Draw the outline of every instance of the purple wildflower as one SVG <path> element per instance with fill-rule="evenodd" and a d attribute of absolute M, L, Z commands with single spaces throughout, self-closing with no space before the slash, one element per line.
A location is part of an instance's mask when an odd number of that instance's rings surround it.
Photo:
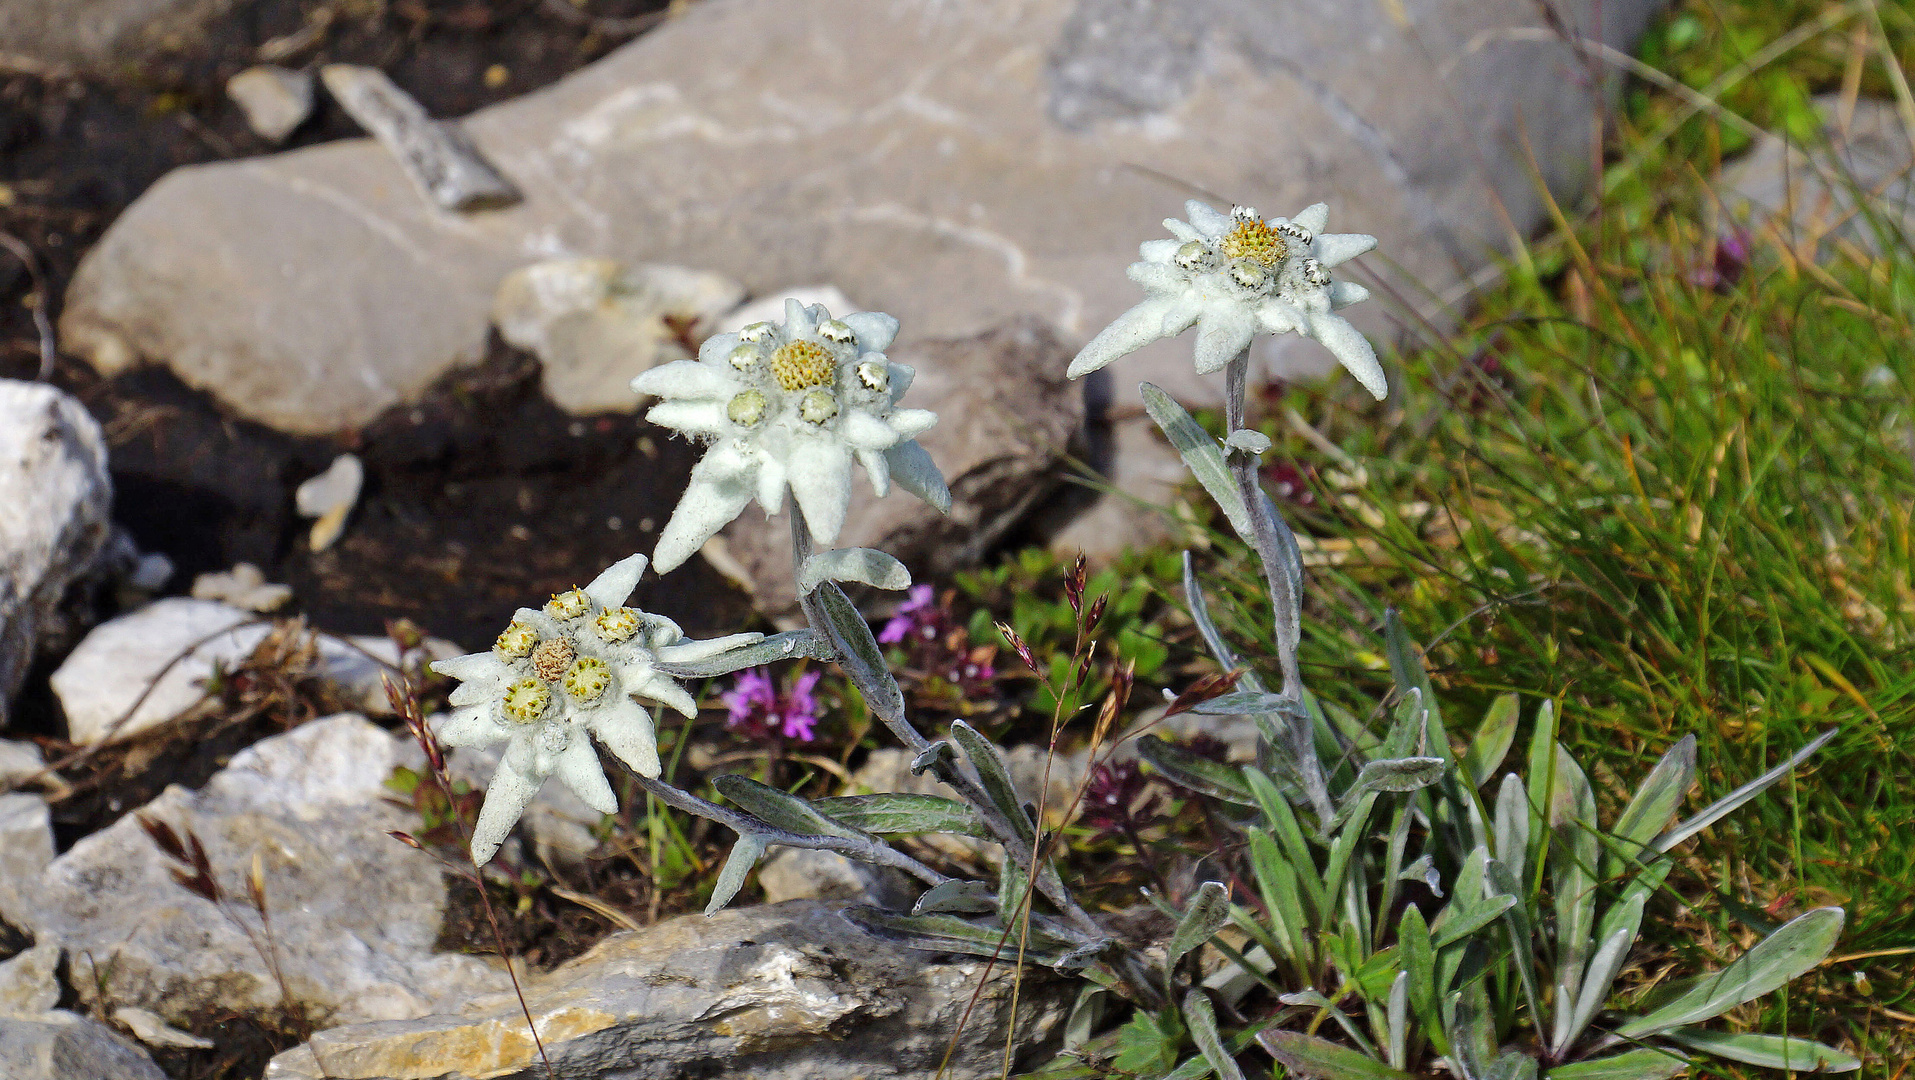
<path fill-rule="evenodd" d="M 911 587 L 907 594 L 907 598 L 897 609 L 878 636 L 879 643 L 896 644 L 901 642 L 915 630 L 929 627 L 935 634 L 935 624 L 930 620 L 936 615 L 933 587 L 927 583 Z M 929 610 L 929 615 L 918 615 Z"/>
<path fill-rule="evenodd" d="M 726 726 L 753 739 L 766 739 L 776 735 L 805 742 L 814 741 L 815 725 L 822 713 L 822 706 L 812 693 L 822 674 L 816 670 L 799 676 L 784 693 L 780 693 L 767 669 L 760 668 L 739 672 L 733 688 L 719 696 L 728 709 Z"/>
<path fill-rule="evenodd" d="M 820 671 L 812 671 L 801 676 L 793 683 L 785 700 L 782 715 L 782 730 L 785 737 L 807 742 L 814 740 L 814 725 L 821 714 L 821 707 L 812 694 L 813 689 L 822 676 Z"/>

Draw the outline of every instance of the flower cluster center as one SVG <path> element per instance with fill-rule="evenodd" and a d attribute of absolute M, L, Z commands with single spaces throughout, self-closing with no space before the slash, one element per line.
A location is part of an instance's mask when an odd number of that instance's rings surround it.
<path fill-rule="evenodd" d="M 770 365 L 772 374 L 778 385 L 788 392 L 796 391 L 809 387 L 830 385 L 834 380 L 836 368 L 832 353 L 814 341 L 790 341 L 772 354 Z"/>
<path fill-rule="evenodd" d="M 531 654 L 531 661 L 534 672 L 540 679 L 550 682 L 559 680 L 566 672 L 576 657 L 576 651 L 572 643 L 562 637 L 542 642 Z"/>
<path fill-rule="evenodd" d="M 1281 262 L 1288 252 L 1287 240 L 1269 225 L 1259 219 L 1238 221 L 1234 228 L 1221 239 L 1220 248 L 1227 257 L 1251 259 L 1273 269 Z"/>

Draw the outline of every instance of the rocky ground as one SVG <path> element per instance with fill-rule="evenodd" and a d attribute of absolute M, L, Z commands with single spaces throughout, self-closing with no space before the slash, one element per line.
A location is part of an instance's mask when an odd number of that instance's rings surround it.
<path fill-rule="evenodd" d="M 0 1062 L 11 1077 L 482 1076 L 529 1061 L 507 982 L 478 929 L 477 891 L 437 859 L 384 833 L 430 833 L 447 808 L 386 783 L 421 762 L 382 705 L 380 671 L 487 643 L 513 610 L 649 547 L 680 492 L 695 450 L 640 420 L 624 381 L 798 290 L 905 319 L 893 358 L 921 369 L 909 401 L 945 417 L 925 440 L 957 496 L 951 518 L 860 494 L 845 542 L 886 547 L 928 577 L 977 561 L 1010 535 L 1109 553 L 1154 537 L 1152 519 L 1112 499 L 1071 523 L 1057 495 L 1066 455 L 1088 456 L 1133 495 L 1156 498 L 1182 471 L 1136 418 L 1059 376 L 1075 347 L 1133 299 L 1121 268 L 1186 197 L 1259 202 L 1273 215 L 1329 199 L 1335 226 L 1378 233 L 1389 256 L 1357 269 L 1381 297 L 1358 321 L 1380 344 L 1434 326 L 1493 249 L 1544 219 L 1524 156 L 1565 199 L 1587 178 L 1599 74 L 1551 34 L 1569 26 L 1626 48 L 1659 3 L 1572 3 L 1552 28 L 1527 3 L 1415 0 L 1388 26 L 1329 2 L 1283 12 L 1237 0 L 1151 7 L 1101 0 L 961 5 L 712 0 L 666 5 L 636 0 L 250 0 L 165 36 L 73 55 L 0 53 L 0 228 L 18 252 L 0 256 L 0 494 L 32 513 L 0 517 L 0 713 L 6 717 L 0 823 Z M 896 886 L 817 867 L 766 871 L 765 891 L 794 905 L 673 921 L 695 889 L 671 893 L 597 846 L 618 828 L 554 792 L 531 811 L 518 857 L 562 881 L 507 921 L 558 1076 L 609 1076 L 633 1054 L 655 1063 L 646 1076 L 694 1076 L 748 1058 L 761 1076 L 927 1075 L 982 969 L 918 955 L 853 931 L 812 898 L 830 880 L 869 900 Z M 790 603 L 782 529 L 746 514 L 701 561 L 641 587 L 638 602 L 704 635 L 775 617 Z M 434 118 L 470 116 L 458 132 L 412 123 L 428 154 L 477 152 L 504 183 L 479 203 L 440 208 L 338 102 L 380 92 L 379 70 Z M 972 1047 L 997 1046 L 1013 1016 L 1034 1047 L 1056 1034 L 1069 993 L 1033 980 L 1015 1005 L 996 979 L 971 1019 Z M 1183 354 L 1166 346 L 1129 361 L 1121 380 L 1149 377 L 1204 401 Z M 1326 355 L 1286 344 L 1258 354 L 1260 379 L 1320 374 Z M 948 1075 L 997 1075 L 997 1059 L 981 1049 Z M 708 863 L 726 844 L 699 823 L 688 843 Z M 0 0 L 0 20 L 39 10 L 27 0 Z M 457 765 L 482 784 L 487 761 Z"/>

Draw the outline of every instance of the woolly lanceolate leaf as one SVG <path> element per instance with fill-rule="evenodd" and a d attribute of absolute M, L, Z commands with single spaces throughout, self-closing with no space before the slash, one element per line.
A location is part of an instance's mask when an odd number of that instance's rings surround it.
<path fill-rule="evenodd" d="M 1168 393 L 1146 381 L 1139 388 L 1146 410 L 1181 456 L 1195 477 L 1224 513 L 1237 535 L 1247 543 L 1254 543 L 1255 533 L 1249 510 L 1238 487 L 1236 478 L 1227 466 L 1221 446 Z"/>
<path fill-rule="evenodd" d="M 656 667 L 663 673 L 680 678 L 715 677 L 752 667 L 762 666 L 785 660 L 806 658 L 832 661 L 837 655 L 827 640 L 812 630 L 806 629 L 768 636 L 758 641 L 698 660 L 682 662 L 657 662 Z"/>
<path fill-rule="evenodd" d="M 1363 765 L 1354 784 L 1344 796 L 1345 801 L 1370 792 L 1385 792 L 1400 793 L 1418 790 L 1434 783 L 1442 777 L 1447 761 L 1440 757 L 1405 757 L 1371 761 Z"/>
<path fill-rule="evenodd" d="M 1019 954 L 1021 929 L 1008 930 L 1000 925 L 971 922 L 949 914 L 901 915 L 866 906 L 854 906 L 844 910 L 844 916 L 864 928 L 902 938 L 907 945 L 921 949 L 997 958 L 1001 961 L 1014 961 Z M 1024 947 L 1024 958 L 1029 962 L 1053 966 L 1076 948 L 1075 944 L 1056 939 L 1038 928 L 1034 920 Z"/>
<path fill-rule="evenodd" d="M 899 560 L 883 552 L 868 548 L 854 547 L 822 551 L 807 559 L 797 575 L 796 585 L 800 595 L 808 595 L 824 581 L 854 582 L 890 591 L 900 591 L 911 587 L 910 573 Z"/>
<path fill-rule="evenodd" d="M 987 837 L 987 831 L 968 807 L 958 801 L 937 796 L 906 793 L 879 793 L 818 799 L 810 803 L 814 809 L 845 825 L 872 833 L 885 835 L 935 833 Z"/>
<path fill-rule="evenodd" d="M 961 748 L 977 773 L 985 792 L 998 812 L 1010 822 L 1021 838 L 1028 842 L 1035 838 L 1034 825 L 1018 798 L 1005 761 L 995 745 L 962 720 L 954 720 L 951 725 L 951 739 Z"/>
<path fill-rule="evenodd" d="M 768 845 L 763 837 L 753 832 L 740 835 L 730 852 L 715 882 L 711 898 L 705 910 L 706 915 L 712 915 L 723 909 L 734 898 L 743 885 L 749 873 L 763 855 Z"/>
<path fill-rule="evenodd" d="M 1839 729 L 1829 729 L 1785 761 L 1756 779 L 1738 788 L 1717 802 L 1656 839 L 1652 846 L 1658 851 L 1667 851 L 1746 803 L 1780 780 L 1798 765 L 1835 737 Z"/>
<path fill-rule="evenodd" d="M 1528 1055 L 1513 1051 L 1507 1051 L 1500 1055 L 1486 1070 L 1484 1080 L 1537 1080 L 1539 1068 L 1537 1061 Z"/>
<path fill-rule="evenodd" d="M 1640 857 L 1674 815 L 1694 779 L 1696 754 L 1696 738 L 1693 734 L 1685 737 L 1667 751 L 1644 781 L 1610 831 L 1614 846 L 1604 858 L 1604 878 L 1616 878 L 1625 871 L 1625 860 L 1634 861 Z"/>
<path fill-rule="evenodd" d="M 1777 989 L 1822 961 L 1834 947 L 1845 921 L 1842 908 L 1827 907 L 1811 910 L 1785 924 L 1719 972 L 1700 978 L 1687 992 L 1646 1015 L 1621 1026 L 1615 1033 L 1624 1039 L 1639 1039 L 1676 1027 L 1707 1020 L 1735 1006 Z"/>
<path fill-rule="evenodd" d="M 1557 996 L 1550 1046 L 1560 1053 L 1569 1045 L 1568 1031 L 1581 990 L 1585 964 L 1598 946 L 1593 937 L 1597 897 L 1595 885 L 1601 846 L 1595 828 L 1596 811 L 1593 790 L 1581 768 L 1560 742 L 1557 747 L 1556 775 L 1548 807 L 1549 823 L 1555 841 L 1550 853 L 1556 920 L 1557 944 L 1555 981 Z"/>
<path fill-rule="evenodd" d="M 979 914 L 993 912 L 998 908 L 997 896 L 988 883 L 953 878 L 934 886 L 921 895 L 914 905 L 911 914 L 916 915 L 939 913 L 972 913 Z"/>
<path fill-rule="evenodd" d="M 1295 707 L 1296 703 L 1282 695 L 1259 690 L 1241 690 L 1203 701 L 1191 707 L 1190 712 L 1202 715 L 1253 715 L 1274 713 Z"/>
<path fill-rule="evenodd" d="M 869 834 L 828 817 L 805 800 L 741 775 L 727 774 L 713 778 L 712 785 L 728 799 L 769 825 L 800 835 L 869 838 Z"/>
<path fill-rule="evenodd" d="M 1529 847 L 1530 812 L 1527 801 L 1527 793 L 1521 780 L 1514 773 L 1506 775 L 1499 791 L 1494 810 L 1495 857 L 1507 867 L 1515 881 L 1522 883 L 1528 880 L 1526 864 Z"/>
<path fill-rule="evenodd" d="M 1239 773 L 1231 767 L 1194 754 L 1152 735 L 1146 735 L 1139 740 L 1137 749 L 1140 756 L 1173 782 L 1197 792 L 1240 805 L 1252 806 L 1256 803 Z"/>
<path fill-rule="evenodd" d="M 1437 1008 L 1437 1000 L 1447 988 L 1436 986 L 1433 943 L 1423 915 L 1415 904 L 1405 906 L 1399 925 L 1398 952 L 1403 972 L 1408 977 L 1407 989 L 1408 999 L 1416 1016 L 1423 1024 L 1439 1054 L 1448 1054 L 1447 1037 L 1443 1035 Z"/>
<path fill-rule="evenodd" d="M 1212 1003 L 1201 989 L 1194 989 L 1186 994 L 1182 1004 L 1183 1014 L 1191 1035 L 1204 1059 L 1217 1076 L 1225 1080 L 1244 1080 L 1244 1076 L 1234 1059 L 1227 1051 L 1218 1032 Z"/>
<path fill-rule="evenodd" d="M 1462 766 L 1465 780 L 1476 790 L 1486 785 L 1500 767 L 1515 739 L 1519 718 L 1518 696 L 1512 692 L 1501 695 L 1492 702 L 1467 751 Z"/>
<path fill-rule="evenodd" d="M 1858 1058 L 1836 1049 L 1807 1040 L 1777 1035 L 1720 1033 L 1687 1028 L 1677 1028 L 1663 1033 L 1663 1037 L 1684 1047 L 1743 1063 L 1778 1069 L 1790 1069 L 1799 1071 L 1848 1072 L 1858 1070 L 1862 1063 Z"/>
<path fill-rule="evenodd" d="M 890 673 L 883 653 L 863 616 L 835 583 L 823 582 L 807 599 L 822 615 L 823 629 L 837 655 L 838 662 L 874 712 L 892 724 L 904 723 L 904 701 L 902 691 Z"/>
<path fill-rule="evenodd" d="M 1309 1080 L 1414 1080 L 1411 1074 L 1390 1067 L 1355 1050 L 1300 1032 L 1266 1029 L 1257 1035 L 1257 1041 L 1294 1075 Z"/>
<path fill-rule="evenodd" d="M 1208 881 L 1201 884 L 1190 900 L 1167 946 L 1166 967 L 1174 966 L 1181 957 L 1204 944 L 1229 920 L 1229 891 L 1222 882 Z"/>
<path fill-rule="evenodd" d="M 1686 1059 L 1661 1050 L 1640 1048 L 1612 1056 L 1551 1067 L 1544 1080 L 1663 1080 L 1683 1074 L 1689 1067 Z"/>
<path fill-rule="evenodd" d="M 1026 869 L 1007 853 L 1000 861 L 997 905 L 996 912 L 999 924 L 1016 927 L 1025 912 L 1024 906 L 1029 885 L 1029 876 Z"/>
<path fill-rule="evenodd" d="M 1441 949 L 1461 940 L 1500 918 L 1517 903 L 1517 897 L 1499 894 L 1467 906 L 1454 904 L 1446 910 L 1447 917 L 1442 923 L 1441 932 L 1435 935 L 1434 944 L 1436 948 Z"/>

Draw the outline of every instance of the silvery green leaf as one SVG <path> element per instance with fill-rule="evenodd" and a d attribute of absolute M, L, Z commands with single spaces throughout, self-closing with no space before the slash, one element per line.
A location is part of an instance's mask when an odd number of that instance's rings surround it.
<path fill-rule="evenodd" d="M 1415 791 L 1434 783 L 1442 777 L 1447 761 L 1440 757 L 1405 757 L 1371 761 L 1363 766 L 1345 799 L 1372 791 L 1398 793 Z"/>
<path fill-rule="evenodd" d="M 1137 748 L 1139 755 L 1172 782 L 1197 792 L 1240 805 L 1256 805 L 1240 773 L 1230 767 L 1192 753 L 1156 737 L 1146 735 L 1139 740 Z"/>
<path fill-rule="evenodd" d="M 1500 918 L 1519 902 L 1516 897 L 1499 893 L 1467 906 L 1451 905 L 1445 910 L 1439 933 L 1435 935 L 1434 944 L 1440 950 L 1471 935 Z"/>
<path fill-rule="evenodd" d="M 767 843 L 759 834 L 746 833 L 740 835 L 731 850 L 714 884 L 713 892 L 704 912 L 708 916 L 713 915 L 728 905 L 742 887 L 749 873 L 766 851 Z"/>
<path fill-rule="evenodd" d="M 1205 597 L 1196 577 L 1191 553 L 1187 549 L 1183 554 L 1183 586 L 1192 617 L 1213 657 L 1224 671 L 1236 670 L 1239 666 L 1236 654 L 1222 637 L 1210 615 Z M 1246 671 L 1240 676 L 1238 685 L 1248 692 L 1262 692 L 1265 688 L 1255 672 Z"/>
<path fill-rule="evenodd" d="M 1497 797 L 1495 812 L 1495 857 L 1509 868 L 1513 879 L 1519 883 L 1527 883 L 1526 861 L 1529 847 L 1530 810 L 1523 782 L 1513 773 L 1505 776 Z"/>
<path fill-rule="evenodd" d="M 1443 896 L 1440 873 L 1436 869 L 1431 855 L 1426 852 L 1407 866 L 1401 868 L 1395 876 L 1395 880 L 1422 881 L 1439 899 Z"/>
<path fill-rule="evenodd" d="M 1545 812 L 1555 780 L 1557 717 L 1553 701 L 1545 699 L 1538 706 L 1528 757 L 1525 779 L 1529 810 L 1529 846 L 1524 865 L 1528 871 L 1522 880 L 1533 881 L 1542 869 L 1550 835 Z"/>
<path fill-rule="evenodd" d="M 761 666 L 784 660 L 805 658 L 823 660 L 836 660 L 836 654 L 827 640 L 811 629 L 769 635 L 759 641 L 696 661 L 671 663 L 660 661 L 655 665 L 660 672 L 678 678 L 715 677 L 752 667 Z"/>
<path fill-rule="evenodd" d="M 1015 927 L 1026 912 L 1024 907 L 1029 889 L 1029 875 L 1026 869 L 1007 853 L 1000 861 L 996 913 L 1000 925 Z"/>
<path fill-rule="evenodd" d="M 1722 1033 L 1684 1027 L 1664 1032 L 1663 1037 L 1684 1047 L 1739 1062 L 1771 1068 L 1801 1071 L 1846 1072 L 1859 1070 L 1862 1063 L 1859 1059 L 1842 1051 L 1807 1040 L 1779 1035 Z"/>
<path fill-rule="evenodd" d="M 1018 798 L 1005 762 L 995 745 L 962 720 L 954 720 L 951 725 L 952 737 L 976 771 L 986 794 L 1000 814 L 1006 818 L 1021 838 L 1028 842 L 1035 838 L 1034 824 Z"/>
<path fill-rule="evenodd" d="M 898 937 L 911 947 L 929 950 L 997 958 L 1001 961 L 1015 961 L 1026 932 L 1023 928 L 1007 929 L 1003 926 L 974 923 L 949 914 L 901 915 L 866 906 L 854 906 L 844 910 L 844 916 L 865 929 Z M 1024 958 L 1029 962 L 1050 966 L 1078 947 L 1078 943 L 1062 941 L 1046 933 L 1034 919 L 1024 943 Z"/>
<path fill-rule="evenodd" d="M 1406 905 L 1398 925 L 1398 957 L 1404 974 L 1408 979 L 1406 993 L 1417 1017 L 1421 1020 L 1440 1054 L 1448 1053 L 1447 1038 L 1442 1031 L 1436 1004 L 1447 988 L 1437 984 L 1433 943 L 1423 915 L 1415 904 Z"/>
<path fill-rule="evenodd" d="M 1281 994 L 1278 999 L 1282 1004 L 1314 1008 L 1335 1022 L 1363 1053 L 1373 1056 L 1377 1053 L 1375 1047 L 1355 1026 L 1349 1017 L 1324 995 L 1313 989 L 1298 992 Z"/>
<path fill-rule="evenodd" d="M 1528 1055 L 1513 1051 L 1505 1051 L 1492 1062 L 1486 1071 L 1484 1080 L 1537 1080 L 1539 1068 L 1537 1061 Z"/>
<path fill-rule="evenodd" d="M 1248 833 L 1248 852 L 1259 888 L 1264 897 L 1269 922 L 1274 932 L 1278 952 L 1294 961 L 1298 966 L 1307 968 L 1315 955 L 1307 932 L 1313 913 L 1304 907 L 1300 884 L 1300 871 L 1285 858 L 1270 835 L 1262 829 L 1252 828 Z"/>
<path fill-rule="evenodd" d="M 1668 1052 L 1649 1048 L 1639 1048 L 1608 1057 L 1554 1066 L 1546 1074 L 1545 1080 L 1663 1080 L 1680 1075 L 1688 1070 L 1687 1059 Z"/>
<path fill-rule="evenodd" d="M 904 701 L 902 692 L 889 670 L 883 653 L 863 616 L 835 583 L 823 582 L 806 598 L 807 610 L 816 609 L 822 616 L 823 630 L 837 655 L 838 662 L 873 712 L 891 724 L 904 724 Z"/>
<path fill-rule="evenodd" d="M 1625 927 L 1616 930 L 1606 939 L 1592 958 L 1570 1021 L 1564 1045 L 1572 1045 L 1594 1018 L 1607 996 L 1614 979 L 1625 961 L 1636 934 L 1635 928 Z M 1635 905 L 1640 919 L 1640 902 Z"/>
<path fill-rule="evenodd" d="M 913 758 L 910 768 L 912 775 L 920 775 L 926 771 L 935 768 L 940 761 L 955 759 L 955 752 L 948 742 L 938 739 Z"/>
<path fill-rule="evenodd" d="M 967 913 L 982 914 L 996 911 L 998 906 L 997 897 L 987 883 L 953 878 L 934 886 L 921 895 L 913 906 L 911 914 L 916 915 L 939 913 Z"/>
<path fill-rule="evenodd" d="M 796 586 L 800 595 L 808 595 L 826 580 L 858 583 L 890 591 L 899 591 L 911 587 L 910 573 L 900 561 L 888 554 L 871 548 L 854 547 L 821 551 L 807 559 L 797 574 Z"/>
<path fill-rule="evenodd" d="M 1406 693 L 1413 688 L 1420 691 L 1428 742 L 1422 751 L 1450 760 L 1452 755 L 1440 709 L 1421 659 L 1403 627 L 1396 609 L 1388 608 L 1385 614 L 1386 646 L 1393 677 L 1400 692 Z"/>
<path fill-rule="evenodd" d="M 1518 696 L 1513 692 L 1500 695 L 1492 702 L 1466 753 L 1462 769 L 1464 777 L 1474 790 L 1485 786 L 1500 767 L 1514 741 L 1519 719 Z"/>
<path fill-rule="evenodd" d="M 1492 858 L 1483 864 L 1482 875 L 1485 883 L 1497 895 L 1508 896 L 1515 900 L 1504 913 L 1515 956 L 1514 964 L 1531 1014 L 1540 1027 L 1544 1014 L 1540 1004 L 1540 993 L 1533 961 L 1537 945 L 1525 905 L 1520 900 L 1519 885 L 1504 865 Z"/>
<path fill-rule="evenodd" d="M 1400 757 L 1409 755 L 1422 747 L 1427 724 L 1424 705 L 1425 692 L 1412 686 L 1400 694 L 1392 712 L 1392 721 L 1380 752 L 1388 757 Z"/>
<path fill-rule="evenodd" d="M 1104 1005 L 1110 994 L 1106 989 L 1089 983 L 1080 991 L 1067 1018 L 1064 1028 L 1062 1048 L 1066 1052 L 1080 1048 L 1087 1043 L 1100 1025 L 1105 1011 Z"/>
<path fill-rule="evenodd" d="M 1306 1080 L 1414 1080 L 1411 1074 L 1388 1066 L 1360 1052 L 1305 1033 L 1266 1028 L 1257 1034 L 1257 1041 L 1294 1076 Z"/>
<path fill-rule="evenodd" d="M 1260 455 L 1270 449 L 1272 441 L 1260 431 L 1244 428 L 1240 428 L 1230 432 L 1224 441 L 1225 445 L 1256 455 Z"/>
<path fill-rule="evenodd" d="M 1632 863 L 1648 851 L 1648 847 L 1674 815 L 1693 781 L 1695 769 L 1696 739 L 1693 734 L 1686 736 L 1667 751 L 1644 781 L 1610 831 L 1615 847 L 1605 856 L 1603 872 L 1606 879 L 1621 876 L 1626 868 L 1625 860 Z"/>
<path fill-rule="evenodd" d="M 1657 838 L 1651 846 L 1658 851 L 1667 851 L 1746 803 L 1780 780 L 1798 765 L 1834 738 L 1839 729 L 1831 729 L 1825 732 L 1782 763 L 1756 779 L 1738 788 L 1714 804 Z"/>
<path fill-rule="evenodd" d="M 1278 648 L 1293 656 L 1300 642 L 1303 571 L 1300 548 L 1287 522 L 1264 491 L 1259 487 L 1255 490 L 1256 502 L 1251 521 L 1256 531 L 1250 541 L 1259 554 L 1272 602 L 1274 626 Z"/>
<path fill-rule="evenodd" d="M 1794 919 L 1744 953 L 1722 971 L 1701 977 L 1687 992 L 1646 1015 L 1619 1027 L 1615 1034 L 1626 1039 L 1639 1039 L 1673 1028 L 1705 1021 L 1735 1006 L 1775 990 L 1821 962 L 1834 947 L 1844 924 L 1844 911 L 1839 907 L 1813 909 Z"/>
<path fill-rule="evenodd" d="M 1596 810 L 1593 791 L 1581 768 L 1560 742 L 1557 747 L 1556 773 L 1548 809 L 1554 844 L 1550 852 L 1556 921 L 1557 946 L 1555 967 L 1556 1007 L 1549 1046 L 1559 1053 L 1568 1047 L 1572 1015 L 1581 990 L 1585 964 L 1598 944 L 1592 940 L 1596 907 L 1596 877 L 1600 855 L 1600 841 L 1595 829 Z"/>
<path fill-rule="evenodd" d="M 1229 894 L 1225 884 L 1217 881 L 1208 881 L 1201 884 L 1190 900 L 1168 943 L 1165 965 L 1172 968 L 1181 957 L 1206 943 L 1229 920 Z"/>
<path fill-rule="evenodd" d="M 1163 1080 L 1201 1080 L 1212 1075 L 1214 1071 L 1208 1060 L 1200 1054 L 1183 1062 L 1169 1073 L 1164 1074 Z"/>
<path fill-rule="evenodd" d="M 867 795 L 845 796 L 812 800 L 811 807 L 844 825 L 871 833 L 891 835 L 902 834 L 937 833 L 983 837 L 989 835 L 973 811 L 962 803 L 937 796 L 906 793 L 879 793 Z"/>
<path fill-rule="evenodd" d="M 1407 846 L 1412 817 L 1410 801 L 1404 800 L 1397 805 L 1385 848 L 1385 856 L 1381 878 L 1381 893 L 1376 905 L 1381 920 L 1396 910 L 1396 898 L 1399 883 L 1404 876 L 1403 857 Z M 1380 939 L 1386 936 L 1386 927 L 1379 920 L 1373 937 Z M 1440 877 L 1432 872 L 1433 888 L 1437 888 L 1440 898 Z"/>
<path fill-rule="evenodd" d="M 1212 1003 L 1201 989 L 1191 989 L 1183 999 L 1182 1012 L 1191 1035 L 1204 1059 L 1222 1080 L 1244 1080 L 1244 1075 L 1231 1055 L 1226 1051 L 1218 1032 Z"/>
<path fill-rule="evenodd" d="M 1191 708 L 1190 712 L 1201 715 L 1251 715 L 1275 713 L 1296 708 L 1296 702 L 1279 694 L 1262 691 L 1237 691 L 1201 702 Z"/>
<path fill-rule="evenodd" d="M 767 824 L 790 833 L 802 835 L 873 839 L 868 833 L 846 825 L 822 813 L 805 800 L 741 775 L 727 774 L 712 778 L 712 785 L 728 799 Z"/>
<path fill-rule="evenodd" d="M 1451 1006 L 1448 1027 L 1452 1058 L 1460 1058 L 1466 1067 L 1466 1075 L 1476 1077 L 1485 1076 L 1488 1063 L 1496 1052 L 1493 1017 L 1490 1010 L 1484 983 L 1479 979 L 1464 982 L 1463 988 L 1450 995 Z"/>
<path fill-rule="evenodd" d="M 1400 1069 L 1407 1066 L 1408 996 L 1410 977 L 1407 971 L 1399 972 L 1392 984 L 1386 1007 L 1387 1031 L 1387 1060 L 1392 1067 Z"/>
<path fill-rule="evenodd" d="M 1249 510 L 1244 502 L 1235 477 L 1228 467 L 1219 444 L 1169 394 L 1149 383 L 1142 383 L 1139 388 L 1146 410 L 1181 456 L 1194 476 L 1216 502 L 1239 537 L 1254 544 L 1254 531 Z"/>

